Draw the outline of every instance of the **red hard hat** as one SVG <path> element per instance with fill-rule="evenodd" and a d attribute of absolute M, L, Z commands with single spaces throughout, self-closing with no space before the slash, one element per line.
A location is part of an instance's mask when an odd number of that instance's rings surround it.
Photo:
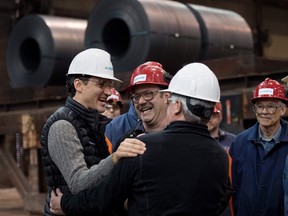
<path fill-rule="evenodd" d="M 134 86 L 144 84 L 154 84 L 164 86 L 168 86 L 171 78 L 171 75 L 170 75 L 163 69 L 161 64 L 157 62 L 151 61 L 144 63 L 137 67 L 134 71 L 132 75 L 130 80 L 130 84 L 126 89 L 127 91 L 131 91 Z"/>
<path fill-rule="evenodd" d="M 214 108 L 213 112 L 216 113 L 221 113 L 222 109 L 222 106 L 220 102 L 217 102 Z"/>
<path fill-rule="evenodd" d="M 286 96 L 286 91 L 283 85 L 282 85 L 278 82 L 269 78 L 266 78 L 263 82 L 259 84 L 253 92 L 253 96 L 251 99 L 252 103 L 255 103 L 255 100 L 261 98 L 273 98 L 282 100 L 284 103 L 288 103 L 288 99 Z"/>
<path fill-rule="evenodd" d="M 107 101 L 110 101 L 122 103 L 122 98 L 119 92 L 114 88 L 111 89 L 111 94 L 107 99 Z"/>

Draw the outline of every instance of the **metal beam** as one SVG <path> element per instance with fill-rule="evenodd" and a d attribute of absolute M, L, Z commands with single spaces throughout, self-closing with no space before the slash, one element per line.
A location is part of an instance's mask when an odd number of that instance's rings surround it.
<path fill-rule="evenodd" d="M 5 169 L 6 169 L 10 179 L 11 179 L 12 183 L 17 189 L 22 198 L 24 198 L 27 193 L 31 192 L 31 186 L 30 186 L 28 181 L 22 171 L 18 168 L 14 159 L 10 153 L 5 149 L 3 145 L 0 144 L 0 159 L 4 168 Z"/>

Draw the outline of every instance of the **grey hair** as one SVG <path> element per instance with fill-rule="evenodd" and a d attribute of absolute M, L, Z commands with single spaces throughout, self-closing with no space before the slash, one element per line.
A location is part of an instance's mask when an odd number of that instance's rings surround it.
<path fill-rule="evenodd" d="M 186 99 L 188 98 L 191 105 L 198 105 L 202 106 L 207 109 L 209 109 L 214 108 L 215 104 L 215 102 L 212 102 L 194 98 L 192 98 L 176 94 L 172 94 L 169 100 L 175 103 L 177 101 L 181 102 L 182 106 L 182 110 L 185 120 L 191 122 L 202 123 L 207 124 L 209 120 L 196 115 L 189 110 L 186 103 Z"/>
<path fill-rule="evenodd" d="M 287 105 L 281 100 L 279 100 L 278 105 L 282 106 L 283 107 L 287 107 Z"/>

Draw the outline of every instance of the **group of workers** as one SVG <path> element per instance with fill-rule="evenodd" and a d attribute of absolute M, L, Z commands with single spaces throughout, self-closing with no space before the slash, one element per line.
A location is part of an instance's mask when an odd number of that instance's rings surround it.
<path fill-rule="evenodd" d="M 130 96 L 129 111 L 120 115 L 122 97 L 112 84 L 121 81 L 115 77 L 109 53 L 98 48 L 90 48 L 79 53 L 72 61 L 68 70 L 66 84 L 69 95 L 64 106 L 55 111 L 48 119 L 43 128 L 41 136 L 41 153 L 48 189 L 47 197 L 44 209 L 44 215 L 150 215 L 232 216 L 271 216 L 288 215 L 288 163 L 286 159 L 288 152 L 288 133 L 287 122 L 281 118 L 286 114 L 288 100 L 285 87 L 275 80 L 267 78 L 257 86 L 253 93 L 252 102 L 257 121 L 255 125 L 236 135 L 219 129 L 222 118 L 222 107 L 220 101 L 220 89 L 217 77 L 205 64 L 195 62 L 185 65 L 173 76 L 166 71 L 160 63 L 153 61 L 146 62 L 138 66 L 131 75 L 130 84 L 125 90 Z M 118 110 L 117 118 L 110 113 Z"/>

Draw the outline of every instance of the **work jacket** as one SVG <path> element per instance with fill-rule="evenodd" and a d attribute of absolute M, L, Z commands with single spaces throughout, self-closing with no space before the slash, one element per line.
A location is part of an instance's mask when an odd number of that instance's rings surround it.
<path fill-rule="evenodd" d="M 259 128 L 259 123 L 237 135 L 230 148 L 230 154 L 232 158 L 232 185 L 235 192 L 233 196 L 233 205 L 235 216 L 280 216 L 284 215 L 284 201 L 283 178 L 283 171 L 288 168 L 285 163 L 288 153 L 288 133 L 287 122 L 281 120 L 281 125 L 282 129 L 279 142 L 266 154 L 259 140 L 258 132 Z"/>
<path fill-rule="evenodd" d="M 141 120 L 138 117 L 135 111 L 135 109 L 132 102 L 130 102 L 128 112 L 121 115 L 113 119 L 106 127 L 106 129 L 105 134 L 109 141 L 111 142 L 113 150 L 115 150 L 117 145 L 117 147 L 118 147 L 120 139 L 122 141 L 125 136 L 126 133 L 137 126 Z"/>

